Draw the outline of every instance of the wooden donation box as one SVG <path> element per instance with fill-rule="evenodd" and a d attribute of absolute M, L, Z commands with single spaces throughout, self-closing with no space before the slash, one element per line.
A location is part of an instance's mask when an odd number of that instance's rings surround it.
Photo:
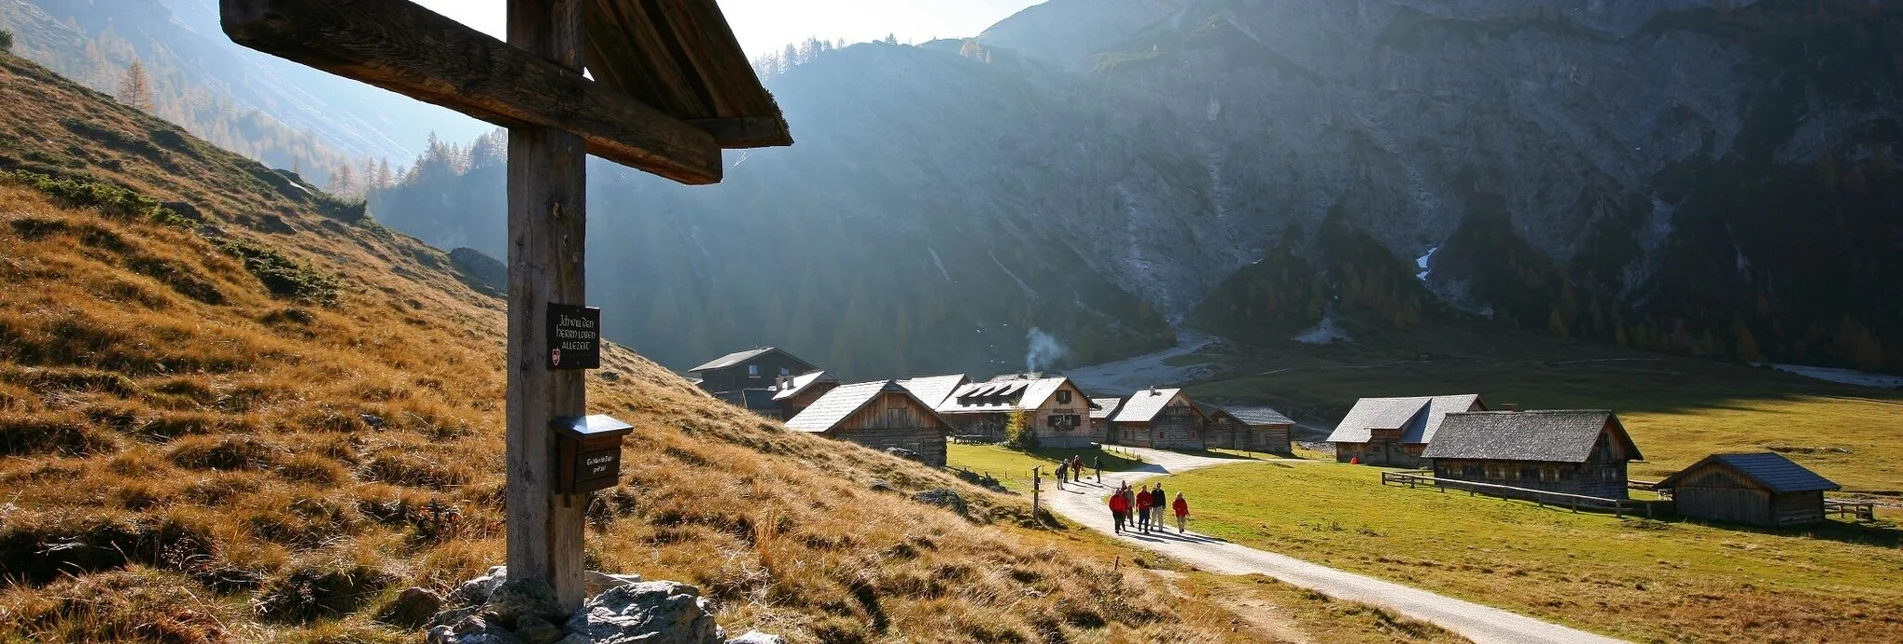
<path fill-rule="evenodd" d="M 618 483 L 623 437 L 632 432 L 631 425 L 605 415 L 592 415 L 583 417 L 567 417 L 555 419 L 554 426 L 557 436 L 556 489 L 561 494 L 580 494 L 614 487 Z"/>

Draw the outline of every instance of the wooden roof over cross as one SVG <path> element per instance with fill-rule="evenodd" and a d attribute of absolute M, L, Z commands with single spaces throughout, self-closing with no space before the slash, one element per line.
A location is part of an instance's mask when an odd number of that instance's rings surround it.
<path fill-rule="evenodd" d="M 781 111 L 757 77 L 715 0 L 587 0 L 565 3 L 583 13 L 581 46 L 587 76 L 564 68 L 405 0 L 221 0 L 222 27 L 235 43 L 442 106 L 505 127 L 545 126 L 581 135 L 590 154 L 689 184 L 717 183 L 722 177 L 720 149 L 791 145 L 792 139 Z"/>

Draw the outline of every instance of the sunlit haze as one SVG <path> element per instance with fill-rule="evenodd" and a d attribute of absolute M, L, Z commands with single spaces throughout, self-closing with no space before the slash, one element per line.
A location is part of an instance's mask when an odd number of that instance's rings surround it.
<path fill-rule="evenodd" d="M 885 38 L 889 33 L 902 42 L 922 42 L 935 38 L 973 36 L 1000 20 L 1028 6 L 1037 4 L 1037 0 L 815 0 L 796 2 L 785 0 L 723 0 L 720 4 L 742 46 L 750 56 L 758 56 L 810 37 L 855 42 Z M 506 0 L 419 0 L 420 4 L 490 34 L 503 38 Z"/>

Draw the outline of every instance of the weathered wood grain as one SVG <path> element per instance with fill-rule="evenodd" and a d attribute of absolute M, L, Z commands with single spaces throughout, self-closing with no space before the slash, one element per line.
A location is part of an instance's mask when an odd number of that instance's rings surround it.
<path fill-rule="evenodd" d="M 688 184 L 718 183 L 722 176 L 721 150 L 711 134 L 616 90 L 583 77 L 579 68 L 564 68 L 405 0 L 220 0 L 225 33 L 241 45 L 442 106 L 509 128 L 531 126 L 561 129 L 581 136 L 591 154 Z M 579 34 L 566 45 L 577 60 L 583 53 Z M 578 20 L 587 4 L 572 9 Z"/>
<path fill-rule="evenodd" d="M 790 145 L 793 141 L 775 100 L 764 90 L 747 59 L 732 54 L 741 49 L 717 4 L 712 0 L 594 0 L 594 9 L 586 27 L 590 69 L 597 80 L 711 132 L 722 147 L 741 148 Z"/>
<path fill-rule="evenodd" d="M 548 303 L 580 304 L 585 302 L 585 149 L 582 137 L 549 127 L 513 127 L 509 133 L 508 166 L 508 366 L 506 426 L 507 458 L 507 563 L 512 578 L 541 578 L 550 582 L 565 609 L 576 610 L 583 602 L 583 528 L 587 494 L 556 494 L 556 434 L 550 422 L 557 417 L 586 415 L 584 371 L 548 369 L 546 326 L 544 319 Z M 509 0 L 509 37 L 513 45 L 568 69 L 582 68 L 579 40 L 582 0 Z"/>

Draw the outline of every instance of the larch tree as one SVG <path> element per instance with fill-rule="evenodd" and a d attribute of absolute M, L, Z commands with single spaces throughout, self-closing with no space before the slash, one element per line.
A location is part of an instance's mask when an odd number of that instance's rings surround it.
<path fill-rule="evenodd" d="M 118 99 L 123 103 L 149 113 L 155 109 L 154 97 L 150 79 L 141 61 L 136 58 L 128 68 L 118 93 Z"/>
<path fill-rule="evenodd" d="M 331 173 L 327 191 L 333 195 L 342 198 L 351 198 L 356 196 L 359 190 L 355 176 L 355 172 L 347 161 L 338 167 Z"/>

